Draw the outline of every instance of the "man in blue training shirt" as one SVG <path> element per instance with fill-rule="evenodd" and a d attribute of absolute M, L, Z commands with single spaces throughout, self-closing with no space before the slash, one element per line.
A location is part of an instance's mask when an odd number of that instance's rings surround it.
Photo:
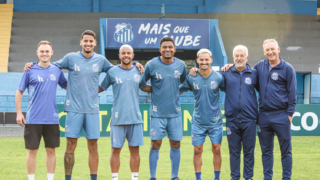
<path fill-rule="evenodd" d="M 258 106 L 255 88 L 259 90 L 258 83 L 258 72 L 247 64 L 246 64 L 249 58 L 247 46 L 239 45 L 233 49 L 233 55 L 234 65 L 228 72 L 220 72 L 225 79 L 226 85 L 225 110 L 226 122 L 226 129 L 228 141 L 230 158 L 231 178 L 234 180 L 240 180 L 240 164 L 241 150 L 243 145 L 244 166 L 243 171 L 243 176 L 246 180 L 250 180 L 253 176 L 254 162 L 254 152 L 256 140 L 256 120 L 258 116 Z"/>
<path fill-rule="evenodd" d="M 195 77 L 191 76 L 187 76 L 186 79 L 180 87 L 180 93 L 187 92 L 190 88 L 193 92 L 195 101 L 194 110 L 192 121 L 192 144 L 194 147 L 194 165 L 196 180 L 201 180 L 201 172 L 202 160 L 203 144 L 208 133 L 212 144 L 212 151 L 214 155 L 213 161 L 215 177 L 214 180 L 219 180 L 220 173 L 222 161 L 221 152 L 221 145 L 223 133 L 223 127 L 222 118 L 219 101 L 220 96 L 219 89 L 225 90 L 225 85 L 223 76 L 216 72 L 211 69 L 211 64 L 213 60 L 211 51 L 207 49 L 200 49 L 197 54 L 197 62 L 199 65 L 199 71 Z"/>
<path fill-rule="evenodd" d="M 279 55 L 280 51 L 280 47 L 275 39 L 266 39 L 263 44 L 263 53 L 268 58 L 259 62 L 253 67 L 258 71 L 259 83 L 259 111 L 257 128 L 262 154 L 262 158 L 264 177 L 265 180 L 272 179 L 273 173 L 273 158 L 274 136 L 276 133 L 280 145 L 282 166 L 283 171 L 282 175 L 284 180 L 290 179 L 292 174 L 292 157 L 291 134 L 291 128 L 292 116 L 295 110 L 297 86 L 296 81 L 296 74 L 294 68 L 287 62 L 282 59 Z M 221 69 L 228 70 L 232 65 L 228 64 Z"/>
<path fill-rule="evenodd" d="M 139 88 L 143 91 L 151 93 L 151 86 L 147 85 L 143 75 L 139 75 L 139 70 L 131 64 L 131 62 L 134 56 L 132 46 L 125 44 L 120 47 L 119 52 L 119 57 L 121 61 L 121 64 L 114 67 L 109 70 L 100 86 L 99 92 L 106 90 L 111 85 L 112 85 L 114 96 L 114 101 L 112 113 L 111 130 L 110 134 L 112 147 L 112 153 L 110 159 L 110 163 L 112 174 L 112 180 L 118 180 L 118 175 L 120 164 L 120 153 L 126 138 L 128 142 L 130 153 L 130 166 L 132 174 L 132 180 L 138 180 L 138 175 L 140 163 L 139 146 L 144 145 L 143 138 L 143 129 L 142 124 L 143 122 L 139 106 Z"/>
<path fill-rule="evenodd" d="M 151 180 L 156 180 L 156 171 L 160 148 L 166 131 L 167 131 L 171 147 L 170 151 L 171 167 L 171 179 L 178 180 L 178 176 L 180 161 L 180 142 L 182 139 L 182 126 L 181 109 L 179 101 L 179 84 L 184 81 L 186 76 L 186 67 L 184 62 L 174 56 L 176 49 L 174 41 L 171 37 L 165 37 L 161 39 L 159 49 L 161 56 L 153 59 L 148 62 L 145 67 L 145 78 L 147 82 L 151 78 L 152 92 L 152 98 L 150 106 L 150 117 L 151 115 L 150 129 L 151 147 L 149 157 L 149 165 Z"/>
<path fill-rule="evenodd" d="M 100 130 L 99 107 L 98 97 L 99 85 L 99 77 L 102 72 L 106 72 L 113 66 L 104 56 L 94 53 L 93 50 L 96 45 L 96 35 L 92 30 L 87 30 L 82 33 L 80 43 L 82 50 L 78 52 L 68 54 L 60 60 L 54 63 L 52 63 L 62 69 L 69 69 L 68 80 L 68 86 L 65 104 L 65 110 L 67 113 L 65 125 L 65 135 L 67 139 L 67 145 L 64 159 L 65 173 L 65 180 L 71 180 L 71 175 L 75 160 L 74 157 L 74 153 L 77 145 L 77 141 L 80 136 L 82 128 L 85 129 L 89 153 L 89 158 L 88 156 L 91 180 L 97 180 L 97 175 L 99 160 L 97 142 L 100 137 Z M 142 65 L 137 63 L 138 69 L 144 68 Z"/>
<path fill-rule="evenodd" d="M 36 165 L 36 157 L 42 135 L 43 136 L 47 155 L 46 157 L 47 165 L 47 180 L 53 180 L 56 162 L 55 148 L 60 146 L 59 116 L 56 104 L 56 92 L 57 84 L 59 84 L 61 88 L 66 88 L 67 84 L 67 81 L 59 67 L 50 65 L 50 59 L 53 53 L 51 43 L 47 41 L 41 41 L 38 45 L 37 54 L 39 58 L 39 63 L 35 64 L 31 71 L 25 71 L 22 77 L 15 97 L 17 116 L 16 120 L 19 125 L 23 127 L 25 126 L 24 132 L 25 148 L 28 149 L 26 162 L 27 166 L 28 178 L 30 180 L 34 180 Z M 26 117 L 25 119 L 22 113 L 21 108 L 23 93 L 27 87 L 28 91 L 28 107 Z"/>

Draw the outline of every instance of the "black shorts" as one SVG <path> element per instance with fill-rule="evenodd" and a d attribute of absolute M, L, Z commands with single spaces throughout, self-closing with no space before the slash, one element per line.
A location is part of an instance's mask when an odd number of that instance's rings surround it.
<path fill-rule="evenodd" d="M 25 148 L 28 149 L 38 149 L 39 147 L 40 141 L 42 136 L 43 136 L 46 148 L 55 148 L 60 146 L 60 133 L 59 124 L 25 124 L 24 134 L 25 144 Z"/>

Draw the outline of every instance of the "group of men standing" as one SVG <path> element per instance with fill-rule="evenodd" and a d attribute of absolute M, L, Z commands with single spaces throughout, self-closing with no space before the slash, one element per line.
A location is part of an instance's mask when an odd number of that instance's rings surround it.
<path fill-rule="evenodd" d="M 53 53 L 51 44 L 47 41 L 40 41 L 37 52 L 40 62 L 25 65 L 31 71 L 25 71 L 16 94 L 17 120 L 18 124 L 25 126 L 25 146 L 28 150 L 27 159 L 27 167 L 29 180 L 33 180 L 35 171 L 37 150 L 42 136 L 44 137 L 47 154 L 47 160 L 48 180 L 53 179 L 55 166 L 55 148 L 59 146 L 59 118 L 55 100 L 57 83 L 67 90 L 65 109 L 67 113 L 65 128 L 67 143 L 64 159 L 65 173 L 65 179 L 70 180 L 75 160 L 74 154 L 82 128 L 85 129 L 89 153 L 89 164 L 91 180 L 96 180 L 99 160 L 97 145 L 97 141 L 100 137 L 100 127 L 98 93 L 105 90 L 112 85 L 114 97 L 110 135 L 112 148 L 110 163 L 113 180 L 117 180 L 120 163 L 120 153 L 124 143 L 127 138 L 130 152 L 130 166 L 133 180 L 137 180 L 140 163 L 139 146 L 144 145 L 143 136 L 142 119 L 139 107 L 139 89 L 152 94 L 152 98 L 150 106 L 150 131 L 151 145 L 149 159 L 150 180 L 156 180 L 156 170 L 162 140 L 167 132 L 170 144 L 171 174 L 171 179 L 178 180 L 178 175 L 180 163 L 180 142 L 182 138 L 182 126 L 181 109 L 179 101 L 179 94 L 189 90 L 194 91 L 195 105 L 192 123 L 192 143 L 194 147 L 194 167 L 197 180 L 201 180 L 201 171 L 203 146 L 207 133 L 211 139 L 214 158 L 215 179 L 219 179 L 222 159 L 220 151 L 223 133 L 222 117 L 219 102 L 219 89 L 226 92 L 225 110 L 227 119 L 227 134 L 230 153 L 231 174 L 232 180 L 240 179 L 240 154 L 242 144 L 244 153 L 244 178 L 250 180 L 253 176 L 254 154 L 256 131 L 257 126 L 263 157 L 263 162 L 265 179 L 272 179 L 273 159 L 273 144 L 274 132 L 278 137 L 281 147 L 283 170 L 283 179 L 290 179 L 292 166 L 290 125 L 296 101 L 296 85 L 294 68 L 279 57 L 280 48 L 275 40 L 267 40 L 263 43 L 264 53 L 268 58 L 258 63 L 253 69 L 246 63 L 248 59 L 248 49 L 244 46 L 236 46 L 233 52 L 234 65 L 226 65 L 222 70 L 231 70 L 224 72 L 216 72 L 211 70 L 212 54 L 208 49 L 200 49 L 196 57 L 200 72 L 193 68 L 188 76 L 184 62 L 174 56 L 176 49 L 174 40 L 168 36 L 161 39 L 159 51 L 162 55 L 149 61 L 144 69 L 140 63 L 131 63 L 135 53 L 130 45 L 122 45 L 119 50 L 120 65 L 114 66 L 104 57 L 93 52 L 96 42 L 96 36 L 93 31 L 87 30 L 82 34 L 80 42 L 82 50 L 78 52 L 68 54 L 60 60 L 50 64 L 50 58 Z M 28 87 L 29 97 L 28 110 L 25 120 L 21 112 L 21 104 L 23 92 Z M 106 76 L 99 86 L 99 76 L 101 72 L 106 72 Z M 60 69 L 69 69 L 68 82 Z M 259 93 L 259 114 L 255 88 Z M 145 83 L 151 79 L 151 86 Z"/>

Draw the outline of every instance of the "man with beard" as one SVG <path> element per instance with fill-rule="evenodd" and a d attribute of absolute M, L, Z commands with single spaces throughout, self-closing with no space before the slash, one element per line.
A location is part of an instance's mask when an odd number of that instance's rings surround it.
<path fill-rule="evenodd" d="M 143 129 L 142 124 L 143 122 L 139 106 L 139 88 L 143 91 L 151 93 L 151 86 L 146 84 L 146 82 L 143 76 L 139 74 L 139 70 L 131 64 L 131 62 L 134 56 L 132 46 L 125 44 L 120 47 L 119 52 L 119 57 L 122 63 L 112 68 L 108 71 L 104 80 L 100 85 L 99 92 L 106 90 L 111 85 L 112 85 L 114 96 L 114 101 L 112 113 L 111 130 L 110 134 L 112 149 L 110 160 L 110 164 L 112 173 L 112 180 L 118 180 L 118 175 L 120 164 L 120 153 L 126 138 L 128 142 L 130 153 L 130 166 L 132 174 L 132 180 L 138 180 L 138 175 L 140 163 L 139 146 L 144 145 L 143 138 Z"/>
<path fill-rule="evenodd" d="M 25 71 L 21 79 L 18 90 L 16 92 L 16 103 L 17 117 L 16 119 L 18 124 L 23 127 L 25 126 L 24 132 L 25 148 L 28 149 L 26 161 L 27 166 L 28 178 L 30 180 L 34 180 L 36 165 L 36 157 L 42 135 L 44 140 L 46 152 L 47 178 L 49 180 L 53 180 L 56 163 L 56 157 L 55 148 L 60 146 L 59 116 L 56 104 L 56 91 L 58 83 L 64 89 L 67 85 L 67 81 L 62 72 L 59 68 L 50 64 L 50 60 L 53 53 L 51 43 L 47 41 L 41 41 L 38 45 L 37 54 L 39 58 L 39 63 L 35 64 L 33 69 L 30 71 Z M 21 106 L 23 93 L 27 87 L 29 93 L 27 114 L 25 119 L 21 111 Z"/>
<path fill-rule="evenodd" d="M 187 76 L 186 79 L 180 87 L 179 89 L 181 94 L 188 91 L 190 88 L 193 92 L 195 101 L 194 107 L 194 111 L 192 121 L 192 144 L 194 147 L 194 158 L 193 160 L 196 178 L 196 180 L 201 180 L 201 172 L 202 160 L 203 144 L 208 133 L 212 144 L 212 151 L 214 156 L 213 161 L 215 177 L 214 180 L 219 180 L 220 173 L 222 161 L 221 152 L 221 145 L 223 133 L 223 127 L 222 118 L 219 101 L 220 96 L 219 92 L 219 88 L 224 90 L 225 86 L 224 79 L 222 75 L 212 70 L 210 67 L 213 60 L 211 51 L 207 49 L 200 49 L 197 54 L 197 62 L 199 65 L 199 71 L 195 77 L 191 76 Z"/>
<path fill-rule="evenodd" d="M 97 175 L 99 160 L 97 142 L 100 137 L 100 127 L 99 110 L 98 93 L 99 77 L 102 72 L 106 72 L 113 66 L 104 56 L 94 53 L 93 50 L 96 45 L 96 35 L 92 30 L 87 30 L 82 33 L 80 43 L 82 50 L 78 52 L 68 54 L 60 60 L 54 63 L 52 63 L 62 69 L 69 69 L 67 94 L 65 104 L 65 110 L 67 113 L 65 125 L 65 135 L 67 139 L 67 145 L 64 158 L 65 174 L 65 180 L 71 180 L 71 175 L 75 160 L 74 153 L 77 145 L 77 141 L 80 136 L 82 128 L 85 129 L 89 153 L 88 162 L 89 165 L 91 180 L 97 180 Z M 142 68 L 143 72 L 143 66 L 137 63 L 138 69 Z M 30 63 L 27 67 L 30 67 Z"/>
<path fill-rule="evenodd" d="M 176 49 L 174 40 L 170 37 L 161 38 L 159 50 L 162 56 L 153 59 L 148 62 L 145 67 L 145 78 L 147 82 L 151 78 L 152 92 L 152 98 L 150 106 L 150 117 L 151 115 L 150 129 L 151 147 L 149 157 L 149 165 L 151 180 L 156 180 L 156 171 L 160 148 L 166 131 L 167 131 L 171 147 L 170 151 L 171 167 L 171 179 L 178 180 L 178 176 L 180 161 L 180 142 L 182 139 L 182 126 L 181 109 L 179 99 L 179 84 L 184 81 L 186 76 L 186 67 L 184 62 L 174 56 Z"/>
<path fill-rule="evenodd" d="M 282 172 L 283 180 L 290 180 L 292 173 L 292 157 L 291 134 L 291 128 L 292 116 L 295 110 L 297 85 L 296 82 L 296 74 L 294 68 L 289 63 L 285 61 L 279 56 L 280 50 L 278 43 L 275 39 L 268 39 L 263 42 L 263 53 L 268 58 L 259 62 L 253 67 L 258 71 L 259 85 L 259 111 L 257 128 L 262 154 L 262 158 L 264 179 L 272 179 L 273 173 L 273 160 L 274 136 L 276 133 L 280 145 L 282 166 L 283 174 Z M 233 64 L 227 64 L 221 69 L 226 72 Z"/>
<path fill-rule="evenodd" d="M 254 151 L 256 139 L 256 121 L 258 114 L 258 107 L 255 89 L 258 89 L 258 75 L 257 70 L 253 69 L 247 64 L 246 64 L 249 58 L 247 46 L 239 45 L 233 49 L 233 55 L 234 65 L 228 72 L 220 72 L 225 79 L 226 85 L 225 110 L 226 122 L 226 127 L 229 149 L 230 160 L 231 176 L 233 180 L 240 180 L 240 160 L 242 145 L 243 147 L 244 163 L 243 176 L 246 180 L 250 180 L 253 176 L 254 160 Z"/>

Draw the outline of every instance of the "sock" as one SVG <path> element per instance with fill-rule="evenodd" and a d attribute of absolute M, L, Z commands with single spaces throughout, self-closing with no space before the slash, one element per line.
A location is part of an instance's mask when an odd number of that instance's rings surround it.
<path fill-rule="evenodd" d="M 71 180 L 71 175 L 65 175 L 65 180 Z"/>
<path fill-rule="evenodd" d="M 112 180 L 118 180 L 118 173 L 112 173 Z"/>
<path fill-rule="evenodd" d="M 34 180 L 35 174 L 30 174 L 29 176 L 28 174 L 28 179 L 30 180 Z"/>
<path fill-rule="evenodd" d="M 159 154 L 159 150 L 154 150 L 150 148 L 149 159 L 149 166 L 150 174 L 151 178 L 155 178 L 156 177 L 157 161 L 158 163 Z"/>
<path fill-rule="evenodd" d="M 50 173 L 47 173 L 47 180 L 54 180 L 54 174 Z"/>
<path fill-rule="evenodd" d="M 138 180 L 138 172 L 131 172 L 132 176 L 132 180 Z"/>
<path fill-rule="evenodd" d="M 97 174 L 90 174 L 91 180 L 97 180 Z"/>
<path fill-rule="evenodd" d="M 177 178 L 178 176 L 179 171 L 180 159 L 180 148 L 171 148 L 170 151 L 171 167 L 171 178 Z"/>
<path fill-rule="evenodd" d="M 150 178 L 150 180 L 156 180 L 156 178 Z"/>
<path fill-rule="evenodd" d="M 220 174 L 220 171 L 214 171 L 215 177 L 214 179 L 218 179 L 219 180 L 220 176 L 219 178 Z"/>
<path fill-rule="evenodd" d="M 196 180 L 201 180 L 201 172 L 197 172 L 195 173 L 196 177 Z"/>

